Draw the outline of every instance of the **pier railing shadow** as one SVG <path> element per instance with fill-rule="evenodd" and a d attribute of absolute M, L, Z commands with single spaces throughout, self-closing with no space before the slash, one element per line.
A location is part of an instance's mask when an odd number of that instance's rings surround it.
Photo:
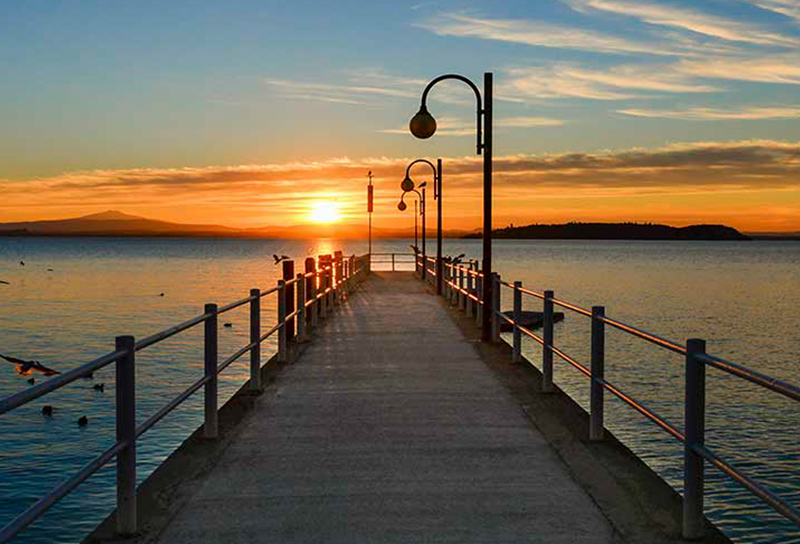
<path fill-rule="evenodd" d="M 284 362 L 290 358 L 293 344 L 307 340 L 319 323 L 367 277 L 370 269 L 369 255 L 345 257 L 338 251 L 331 255 L 321 255 L 318 260 L 310 257 L 305 260 L 305 272 L 294 274 L 294 263 L 290 259 L 283 262 L 283 279 L 278 280 L 276 285 L 266 290 L 252 289 L 247 297 L 220 307 L 206 303 L 203 314 L 137 341 L 133 336 L 117 336 L 114 351 L 28 389 L 0 400 L 0 416 L 110 365 L 116 363 L 116 442 L 82 468 L 20 514 L 0 530 L 0 543 L 8 542 L 101 468 L 116 457 L 117 483 L 117 532 L 121 535 L 131 535 L 137 532 L 136 475 L 136 440 L 200 389 L 204 389 L 204 437 L 212 440 L 218 438 L 218 404 L 217 383 L 219 374 L 246 354 L 250 353 L 250 390 L 261 391 L 261 344 L 278 333 L 277 361 Z M 204 375 L 140 424 L 136 425 L 135 373 L 136 353 L 202 324 L 204 328 Z M 218 350 L 219 316 L 245 305 L 250 306 L 250 342 L 220 362 Z M 271 295 L 277 296 L 276 323 L 265 332 L 261 326 L 261 299 Z"/>
<path fill-rule="evenodd" d="M 542 387 L 545 392 L 553 390 L 553 371 L 554 355 L 575 368 L 589 380 L 590 396 L 590 419 L 589 440 L 602 441 L 604 434 L 604 392 L 609 392 L 684 445 L 684 475 L 682 532 L 685 539 L 701 539 L 704 525 L 704 467 L 706 462 L 719 470 L 777 512 L 800 526 L 800 512 L 775 493 L 715 453 L 705 442 L 705 369 L 710 367 L 754 384 L 764 389 L 795 401 L 800 401 L 799 387 L 706 352 L 704 339 L 690 339 L 683 345 L 606 316 L 604 306 L 593 306 L 590 310 L 554 297 L 553 291 L 535 291 L 523 288 L 521 282 L 506 282 L 496 272 L 492 276 L 493 287 L 490 306 L 493 342 L 500 342 L 501 323 L 508 323 L 512 332 L 512 363 L 522 362 L 521 341 L 523 336 L 527 336 L 542 346 Z M 606 379 L 604 375 L 606 327 L 611 327 L 635 338 L 683 356 L 685 360 L 684 426 L 682 430 Z M 476 261 L 457 264 L 446 258 L 442 264 L 444 290 L 441 295 L 480 324 L 485 309 L 481 289 L 483 276 Z M 554 342 L 555 306 L 590 319 L 591 335 L 590 365 L 586 366 L 557 347 Z M 523 297 L 542 300 L 542 311 L 539 319 L 542 329 L 542 335 L 535 334 L 526 322 L 522 309 Z M 425 267 L 426 273 L 420 277 L 436 285 L 436 259 L 417 254 L 417 268 Z M 513 291 L 513 311 L 501 311 L 501 288 Z"/>

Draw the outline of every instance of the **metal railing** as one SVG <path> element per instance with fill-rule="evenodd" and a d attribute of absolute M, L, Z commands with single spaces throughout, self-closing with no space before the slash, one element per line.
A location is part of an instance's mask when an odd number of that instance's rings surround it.
<path fill-rule="evenodd" d="M 381 271 L 408 271 L 417 269 L 417 260 L 414 253 L 402 253 L 396 252 L 390 253 L 387 252 L 383 253 L 372 253 L 370 256 L 370 270 Z"/>
<path fill-rule="evenodd" d="M 278 335 L 277 361 L 289 360 L 292 343 L 306 340 L 314 327 L 360 283 L 364 280 L 369 270 L 368 256 L 343 257 L 340 251 L 332 255 L 320 256 L 319 263 L 312 257 L 305 259 L 305 273 L 293 274 L 294 261 L 284 261 L 283 270 L 284 279 L 278 280 L 277 285 L 264 291 L 252 289 L 249 296 L 221 307 L 206 303 L 203 314 L 138 341 L 132 336 L 117 336 L 114 351 L 40 384 L 0 400 L 0 416 L 116 362 L 116 442 L 73 475 L 25 510 L 0 530 L 0 543 L 6 543 L 42 515 L 52 506 L 116 457 L 117 483 L 117 532 L 123 536 L 137 532 L 136 465 L 136 440 L 198 390 L 204 388 L 204 437 L 210 439 L 218 438 L 218 404 L 217 383 L 218 375 L 245 354 L 250 353 L 250 389 L 261 391 L 261 344 L 277 331 Z M 204 375 L 138 426 L 135 419 L 135 353 L 201 324 L 204 324 Z M 220 363 L 218 359 L 218 316 L 249 303 L 250 307 L 250 342 Z M 273 293 L 277 296 L 277 323 L 264 333 L 261 329 L 261 299 Z"/>
<path fill-rule="evenodd" d="M 708 462 L 779 513 L 800 526 L 800 512 L 773 492 L 719 456 L 705 444 L 705 368 L 709 366 L 796 401 L 800 401 L 800 387 L 707 353 L 703 339 L 690 339 L 683 345 L 606 316 L 604 306 L 593 306 L 591 310 L 555 298 L 553 291 L 535 291 L 523 288 L 521 282 L 510 283 L 502 280 L 498 274 L 492 274 L 493 283 L 491 307 L 492 317 L 492 340 L 499 343 L 501 319 L 512 326 L 512 363 L 522 362 L 521 341 L 523 334 L 542 346 L 542 391 L 553 391 L 553 355 L 557 356 L 590 379 L 590 419 L 589 440 L 602 441 L 604 436 L 604 392 L 608 391 L 684 445 L 684 472 L 682 532 L 685 539 L 701 538 L 705 521 L 703 508 L 704 488 L 704 462 Z M 685 359 L 684 427 L 683 431 L 607 380 L 604 375 L 606 325 L 666 350 L 682 355 Z M 445 290 L 442 294 L 454 305 L 480 321 L 484 304 L 481 294 L 481 275 L 476 262 L 457 264 L 445 262 L 443 268 Z M 591 345 L 590 366 L 581 363 L 557 347 L 554 342 L 554 310 L 556 306 L 591 319 Z M 542 300 L 542 335 L 538 335 L 522 325 L 522 296 Z M 513 309 L 511 317 L 501 311 L 501 287 L 513 290 Z M 435 274 L 435 259 L 429 259 L 425 266 L 432 264 Z"/>

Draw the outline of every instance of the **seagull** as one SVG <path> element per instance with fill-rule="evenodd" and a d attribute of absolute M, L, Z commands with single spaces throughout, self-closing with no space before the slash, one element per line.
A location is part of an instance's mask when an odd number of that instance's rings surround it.
<path fill-rule="evenodd" d="M 289 260 L 290 258 L 289 256 L 283 255 L 279 257 L 277 254 L 273 254 L 273 257 L 275 261 L 275 265 L 277 265 L 281 262 L 285 260 Z"/>
<path fill-rule="evenodd" d="M 101 384 L 95 384 L 93 385 L 93 389 L 97 391 L 104 392 L 104 383 L 99 383 Z"/>
<path fill-rule="evenodd" d="M 79 426 L 86 426 L 88 423 L 88 418 L 85 416 L 81 416 L 78 420 L 78 422 L 77 422 Z"/>
<path fill-rule="evenodd" d="M 461 260 L 466 256 L 463 253 L 459 255 L 452 260 L 452 264 L 461 264 Z"/>
<path fill-rule="evenodd" d="M 46 367 L 39 362 L 34 360 L 26 361 L 12 357 L 0 354 L 0 357 L 11 363 L 16 365 L 16 372 L 21 375 L 31 375 L 34 370 L 42 373 L 47 376 L 59 374 L 61 373 Z"/>
<path fill-rule="evenodd" d="M 51 268 L 48 268 L 47 270 L 48 272 L 52 272 L 55 270 Z"/>
<path fill-rule="evenodd" d="M 20 261 L 20 265 L 23 266 L 25 266 L 25 262 L 24 261 Z"/>

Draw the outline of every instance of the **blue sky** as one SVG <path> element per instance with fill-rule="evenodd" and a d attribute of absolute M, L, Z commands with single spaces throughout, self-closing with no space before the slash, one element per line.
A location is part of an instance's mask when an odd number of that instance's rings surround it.
<path fill-rule="evenodd" d="M 495 152 L 498 156 L 607 153 L 698 143 L 720 144 L 756 140 L 781 143 L 800 141 L 800 8 L 795 0 L 553 0 L 475 3 L 456 1 L 412 2 L 130 2 L 33 0 L 0 4 L 0 179 L 12 183 L 55 178 L 72 172 L 304 163 L 345 158 L 359 160 L 436 155 L 465 158 L 473 149 L 474 106 L 469 91 L 449 83 L 433 91 L 431 108 L 442 126 L 434 145 L 415 140 L 404 130 L 426 81 L 442 72 L 459 72 L 478 81 L 486 69 L 495 72 Z"/>

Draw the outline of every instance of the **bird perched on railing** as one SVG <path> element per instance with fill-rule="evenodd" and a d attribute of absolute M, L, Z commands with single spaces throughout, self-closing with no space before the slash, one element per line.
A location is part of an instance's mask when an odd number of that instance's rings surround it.
<path fill-rule="evenodd" d="M 444 261 L 454 265 L 458 265 L 461 264 L 462 260 L 465 256 L 463 253 L 453 258 L 447 257 L 443 259 Z"/>
<path fill-rule="evenodd" d="M 289 260 L 290 258 L 289 256 L 283 255 L 279 257 L 277 254 L 273 254 L 273 259 L 274 257 L 275 263 L 273 264 L 277 265 L 281 262 L 285 260 Z"/>
<path fill-rule="evenodd" d="M 7 356 L 0 354 L 0 358 L 4 359 L 12 364 L 16 365 L 15 369 L 18 374 L 23 375 L 31 375 L 35 371 L 40 372 L 47 376 L 59 374 L 61 373 L 59 372 L 44 366 L 40 362 L 32 360 L 30 361 L 26 361 L 13 357 Z"/>

